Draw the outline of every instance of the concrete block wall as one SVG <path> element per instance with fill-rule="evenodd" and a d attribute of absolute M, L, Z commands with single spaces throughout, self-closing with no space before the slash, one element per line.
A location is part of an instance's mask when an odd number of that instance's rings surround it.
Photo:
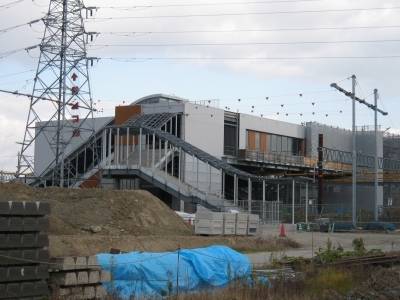
<path fill-rule="evenodd" d="M 48 295 L 47 279 L 49 275 L 47 264 L 51 258 L 47 249 L 49 245 L 49 240 L 47 235 L 40 232 L 50 230 L 50 225 L 49 220 L 44 216 L 50 214 L 50 204 L 42 202 L 6 201 L 0 203 L 0 299 L 42 299 L 42 297 Z"/>
<path fill-rule="evenodd" d="M 110 272 L 102 270 L 99 265 L 97 257 L 93 256 L 89 256 L 87 257 L 61 257 L 51 258 L 50 267 L 50 277 L 48 281 L 51 292 L 52 299 L 56 299 L 66 297 L 71 297 L 74 299 L 102 299 L 107 295 L 105 286 L 101 283 L 110 282 L 111 278 Z"/>

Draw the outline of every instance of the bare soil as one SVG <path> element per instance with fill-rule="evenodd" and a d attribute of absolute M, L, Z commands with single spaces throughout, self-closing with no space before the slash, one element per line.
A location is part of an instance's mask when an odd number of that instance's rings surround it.
<path fill-rule="evenodd" d="M 51 230 L 47 231 L 50 241 L 50 254 L 54 257 L 80 255 L 91 255 L 108 252 L 113 248 L 117 248 L 123 251 L 144 251 L 155 252 L 174 251 L 178 249 L 204 247 L 212 245 L 226 245 L 238 250 L 259 249 L 271 250 L 281 249 L 286 245 L 276 238 L 259 239 L 250 237 L 230 236 L 195 236 L 193 227 L 186 222 L 159 199 L 146 191 L 88 189 L 42 188 L 32 188 L 23 183 L 15 182 L 4 184 L 0 183 L 0 201 L 34 201 L 49 202 L 51 206 L 51 215 L 47 216 L 50 220 Z M 101 230 L 95 233 L 91 231 L 91 226 L 100 226 Z"/>

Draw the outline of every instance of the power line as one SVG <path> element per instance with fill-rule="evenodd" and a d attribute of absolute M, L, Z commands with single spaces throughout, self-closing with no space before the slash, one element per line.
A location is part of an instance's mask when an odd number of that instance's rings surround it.
<path fill-rule="evenodd" d="M 99 47 L 103 48 L 106 47 L 172 47 L 195 46 L 240 46 L 263 45 L 290 45 L 313 44 L 334 44 L 357 43 L 377 43 L 396 42 L 400 42 L 400 40 L 349 40 L 347 41 L 315 41 L 293 42 L 257 42 L 235 43 L 193 43 L 171 44 L 120 44 L 98 45 L 87 45 L 92 48 Z"/>
<path fill-rule="evenodd" d="M 202 17 L 211 17 L 230 16 L 265 15 L 290 14 L 316 13 L 339 12 L 367 11 L 380 10 L 395 10 L 400 9 L 400 7 L 378 7 L 374 8 L 364 8 L 342 9 L 337 9 L 315 10 L 289 11 L 264 12 L 242 13 L 233 13 L 211 14 L 187 15 L 171 15 L 149 16 L 139 16 L 121 17 L 99 18 L 93 18 L 94 21 L 98 20 L 102 20 L 104 21 L 108 20 L 125 19 L 142 19 L 165 18 L 179 18 Z"/>
<path fill-rule="evenodd" d="M 2 11 L 6 9 L 11 8 L 11 7 L 16 5 L 21 2 L 26 1 L 24 0 L 17 0 L 19 1 L 15 1 L 7 4 L 1 5 L 0 6 L 0 11 Z"/>
<path fill-rule="evenodd" d="M 400 55 L 388 55 L 386 56 L 328 56 L 292 57 L 146 57 L 118 58 L 106 57 L 100 58 L 102 57 L 96 58 L 98 59 L 111 60 L 123 62 L 144 62 L 152 60 L 302 60 L 325 59 L 381 59 L 400 58 Z"/>
<path fill-rule="evenodd" d="M 14 29 L 28 25 L 30 25 L 31 27 L 31 25 L 36 23 L 42 20 L 43 19 L 38 19 L 31 21 L 27 23 L 18 25 L 3 29 L 0 29 L 0 34 L 2 34 L 6 32 L 10 31 Z"/>
<path fill-rule="evenodd" d="M 240 2 L 233 2 L 217 3 L 213 3 L 191 4 L 181 4 L 159 5 L 138 6 L 116 7 L 102 7 L 100 8 L 105 8 L 122 10 L 127 9 L 125 10 L 140 8 L 151 8 L 172 7 L 185 7 L 206 6 L 212 6 L 233 5 L 238 5 L 259 4 L 265 4 L 286 3 L 290 3 L 311 2 L 318 2 L 327 1 L 325 0 L 285 0 L 287 1 L 281 0 L 278 0 L 274 1 L 262 1 Z"/>
<path fill-rule="evenodd" d="M 36 71 L 33 69 L 32 70 L 24 71 L 16 73 L 6 75 L 0 76 L 0 78 L 2 78 L 16 75 L 24 73 Z"/>
<path fill-rule="evenodd" d="M 399 25 L 394 25 L 392 26 L 367 26 L 345 27 L 337 27 L 303 28 L 289 28 L 267 29 L 250 29 L 228 30 L 199 30 L 177 31 L 145 31 L 123 32 L 101 32 L 101 34 L 107 34 L 124 36 L 126 34 L 127 36 L 135 34 L 141 34 L 139 35 L 148 34 L 176 34 L 199 33 L 223 33 L 246 32 L 266 32 L 289 31 L 307 31 L 330 30 L 342 30 L 365 29 L 380 29 L 395 28 L 399 28 Z"/>

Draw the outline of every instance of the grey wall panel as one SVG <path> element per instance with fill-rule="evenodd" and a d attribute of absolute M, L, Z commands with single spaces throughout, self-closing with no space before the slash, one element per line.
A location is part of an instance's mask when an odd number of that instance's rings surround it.
<path fill-rule="evenodd" d="M 56 128 L 56 122 L 51 122 L 47 128 L 38 135 L 39 128 L 45 124 L 44 122 L 36 123 L 36 133 L 37 137 L 35 141 L 34 150 L 34 171 L 36 175 L 40 175 L 51 163 L 54 160 L 55 156 Z M 91 133 L 90 128 L 92 128 L 92 120 L 96 132 L 107 123 L 113 119 L 113 117 L 98 117 L 100 118 L 87 119 L 86 122 L 80 121 L 81 125 L 80 137 L 72 138 L 71 142 L 65 147 L 65 155 L 67 155 L 84 143 L 89 138 Z M 65 142 L 69 141 L 72 135 L 74 129 L 69 121 L 66 121 L 66 124 L 70 124 L 65 129 L 64 137 Z M 54 146 L 50 146 L 51 143 Z"/>
<path fill-rule="evenodd" d="M 303 139 L 306 137 L 306 130 L 305 126 L 295 124 L 272 119 L 263 118 L 245 114 L 239 114 L 240 121 L 239 138 L 239 148 L 244 149 L 246 145 L 246 130 L 250 130 L 264 132 L 279 135 L 298 138 Z"/>

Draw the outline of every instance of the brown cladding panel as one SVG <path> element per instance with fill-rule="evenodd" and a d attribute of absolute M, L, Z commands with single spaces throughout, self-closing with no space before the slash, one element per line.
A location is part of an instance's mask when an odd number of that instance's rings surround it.
<path fill-rule="evenodd" d="M 141 114 L 141 105 L 136 105 L 132 106 L 119 106 L 115 107 L 115 125 L 121 125 L 123 124 L 133 116 L 139 114 Z"/>
<path fill-rule="evenodd" d="M 267 134 L 265 133 L 260 133 L 260 150 L 261 152 L 265 152 L 266 150 L 266 144 Z"/>
<path fill-rule="evenodd" d="M 253 131 L 248 131 L 248 146 L 249 150 L 255 150 L 255 132 Z"/>
<path fill-rule="evenodd" d="M 97 172 L 93 175 L 81 185 L 80 184 L 79 188 L 97 188 L 100 182 L 100 176 L 99 172 Z"/>
<path fill-rule="evenodd" d="M 306 140 L 301 140 L 301 154 L 302 156 L 306 156 Z"/>

